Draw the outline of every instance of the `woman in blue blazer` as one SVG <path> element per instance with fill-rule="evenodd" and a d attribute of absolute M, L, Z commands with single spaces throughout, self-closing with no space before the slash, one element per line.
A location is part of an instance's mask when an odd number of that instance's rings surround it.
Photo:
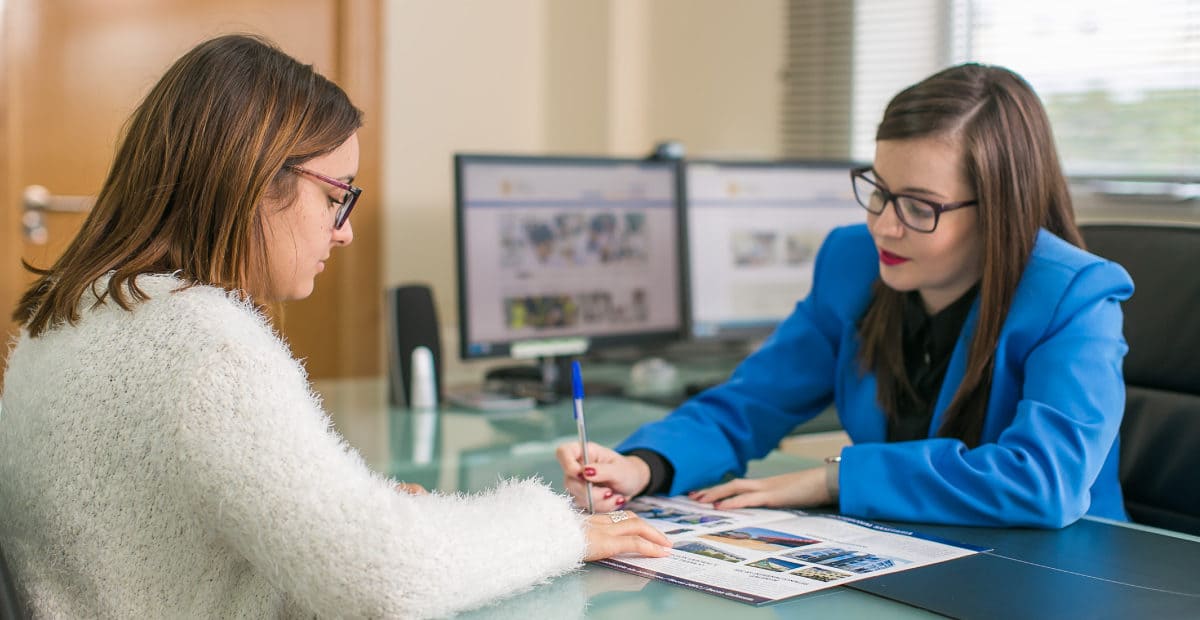
<path fill-rule="evenodd" d="M 578 444 L 558 448 L 568 490 L 583 504 L 590 481 L 596 510 L 614 510 L 639 493 L 691 493 L 692 498 L 722 507 L 839 505 L 843 513 L 862 517 L 969 525 L 1061 527 L 1086 514 L 1125 520 L 1118 478 L 1117 438 L 1124 405 L 1122 313 L 1119 304 L 1133 293 L 1132 281 L 1120 266 L 1084 252 L 1044 109 L 1027 82 L 1006 69 L 970 64 L 948 68 L 899 93 L 889 104 L 878 130 L 874 166 L 851 172 L 856 196 L 867 212 L 867 224 L 834 230 L 817 256 L 812 291 L 760 349 L 741 364 L 727 382 L 692 399 L 663 420 L 644 426 L 614 450 L 593 445 L 590 465 L 581 467 Z M 748 460 L 765 456 L 793 429 L 833 403 L 852 443 L 820 467 L 757 480 L 742 479 Z"/>

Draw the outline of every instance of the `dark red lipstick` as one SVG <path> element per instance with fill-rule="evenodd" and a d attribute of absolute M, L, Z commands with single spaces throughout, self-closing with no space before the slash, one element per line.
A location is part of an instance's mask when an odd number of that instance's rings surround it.
<path fill-rule="evenodd" d="M 879 250 L 880 261 L 886 265 L 893 266 L 908 262 L 910 259 L 892 253 L 882 249 Z"/>

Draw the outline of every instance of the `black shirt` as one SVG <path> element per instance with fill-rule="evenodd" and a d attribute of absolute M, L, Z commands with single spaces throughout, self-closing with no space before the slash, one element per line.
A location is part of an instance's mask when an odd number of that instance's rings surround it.
<path fill-rule="evenodd" d="M 932 316 L 927 313 L 918 291 L 911 291 L 906 296 L 902 320 L 904 358 L 909 384 L 914 388 L 915 396 L 900 391 L 898 415 L 888 419 L 887 442 L 895 442 L 928 438 L 934 407 L 952 355 L 964 323 L 978 293 L 978 283 L 944 309 Z M 668 492 L 673 481 L 674 467 L 661 453 L 648 449 L 634 449 L 626 454 L 640 457 L 648 464 L 651 472 L 650 482 L 642 494 L 650 495 Z"/>
<path fill-rule="evenodd" d="M 944 309 L 932 316 L 927 313 L 919 293 L 915 290 L 906 294 L 902 320 L 904 361 L 908 381 L 916 394 L 910 394 L 902 390 L 898 395 L 898 414 L 888 418 L 887 441 L 894 442 L 928 438 L 934 408 L 952 355 L 967 316 L 978 293 L 977 284 Z"/>

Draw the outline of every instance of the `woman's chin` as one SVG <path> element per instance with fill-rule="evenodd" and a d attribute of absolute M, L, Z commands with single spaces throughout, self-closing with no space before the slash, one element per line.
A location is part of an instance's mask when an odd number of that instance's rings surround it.
<path fill-rule="evenodd" d="M 908 278 L 895 273 L 889 273 L 895 269 L 881 268 L 880 279 L 884 284 L 893 290 L 900 292 L 909 292 L 917 289 L 916 284 Z"/>

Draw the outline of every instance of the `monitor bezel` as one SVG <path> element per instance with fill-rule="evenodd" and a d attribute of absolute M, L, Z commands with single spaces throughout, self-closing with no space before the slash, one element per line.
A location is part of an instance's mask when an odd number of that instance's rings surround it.
<path fill-rule="evenodd" d="M 679 191 L 681 187 L 682 163 L 677 160 L 652 160 L 643 158 L 569 155 L 547 155 L 463 152 L 454 154 L 454 203 L 458 338 L 460 360 L 512 358 L 513 343 L 535 342 L 539 339 L 517 340 L 493 346 L 485 353 L 471 352 L 469 338 L 467 278 L 465 256 L 464 169 L 469 165 L 477 163 L 496 164 L 534 164 L 648 166 L 661 167 L 670 171 L 674 179 L 674 222 L 678 223 L 683 201 Z M 674 329 L 586 337 L 586 350 L 632 346 L 659 347 L 685 338 L 685 303 L 686 287 L 682 264 L 677 264 L 676 293 L 679 300 L 677 325 Z M 676 263 L 684 258 L 682 233 L 676 224 Z M 551 337 L 544 340 L 551 341 L 563 339 Z"/>

